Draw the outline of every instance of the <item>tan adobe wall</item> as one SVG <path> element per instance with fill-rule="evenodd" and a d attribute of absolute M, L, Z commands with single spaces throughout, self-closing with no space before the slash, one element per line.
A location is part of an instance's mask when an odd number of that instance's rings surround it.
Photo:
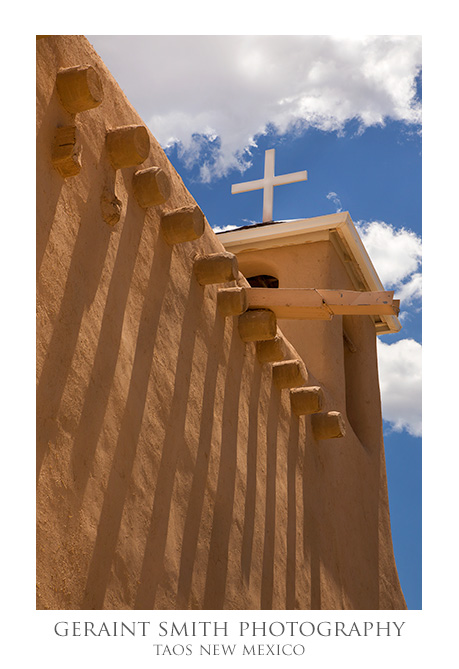
<path fill-rule="evenodd" d="M 310 418 L 292 415 L 289 390 L 279 390 L 273 382 L 271 365 L 258 362 L 255 343 L 242 342 L 236 317 L 224 317 L 217 306 L 217 288 L 246 284 L 242 277 L 219 285 L 200 285 L 194 272 L 196 255 L 225 251 L 206 221 L 203 235 L 191 242 L 168 244 L 161 227 L 166 213 L 197 205 L 151 133 L 139 134 L 133 144 L 140 157 L 147 145 L 147 156 L 137 165 L 114 169 L 105 136 L 114 129 L 143 123 L 87 40 L 80 36 L 48 36 L 37 41 L 37 607 L 41 609 L 212 609 L 405 608 L 392 556 L 382 443 L 370 454 L 351 439 L 315 440 Z M 90 79 L 86 96 L 101 104 L 82 111 L 69 110 L 67 91 L 56 89 L 56 77 L 62 68 L 93 66 L 101 81 Z M 168 195 L 163 204 L 140 207 L 136 173 L 150 167 L 160 167 L 168 180 L 158 182 L 159 194 Z M 334 390 L 325 388 L 328 409 L 334 409 Z M 299 356 L 290 343 L 287 357 Z M 314 371 L 309 380 L 319 384 Z"/>
<path fill-rule="evenodd" d="M 377 360 L 375 326 L 370 316 L 334 316 L 331 321 L 313 320 L 278 320 L 279 326 L 305 363 L 311 377 L 318 379 L 328 395 L 329 407 L 341 412 L 346 422 L 346 438 L 321 443 L 319 450 L 306 448 L 306 458 L 311 457 L 310 467 L 317 473 L 309 479 L 306 505 L 309 510 L 312 526 L 317 525 L 317 558 L 321 566 L 352 600 L 364 603 L 369 595 L 377 604 L 374 608 L 404 608 L 404 601 L 400 589 L 391 540 Z M 247 277 L 263 272 L 275 276 L 279 281 L 279 288 L 312 288 L 356 290 L 344 264 L 331 241 L 323 240 L 318 242 L 297 244 L 239 252 L 238 257 L 239 267 Z M 322 465 L 317 468 L 317 458 Z"/>

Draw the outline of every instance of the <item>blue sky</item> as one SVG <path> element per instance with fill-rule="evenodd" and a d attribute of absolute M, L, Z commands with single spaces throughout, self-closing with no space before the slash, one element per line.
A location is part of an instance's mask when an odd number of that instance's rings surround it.
<path fill-rule="evenodd" d="M 421 145 L 420 122 L 421 82 L 421 39 L 416 36 L 333 37 L 329 36 L 87 36 L 145 122 L 160 143 L 213 227 L 220 229 L 261 221 L 262 191 L 231 195 L 231 184 L 263 177 L 264 150 L 276 148 L 276 174 L 308 170 L 308 181 L 274 188 L 274 220 L 311 217 L 343 210 L 349 211 L 385 287 L 401 298 L 401 332 L 379 338 L 380 377 L 383 406 L 385 443 L 394 550 L 402 586 L 409 609 L 421 609 L 421 275 Z"/>

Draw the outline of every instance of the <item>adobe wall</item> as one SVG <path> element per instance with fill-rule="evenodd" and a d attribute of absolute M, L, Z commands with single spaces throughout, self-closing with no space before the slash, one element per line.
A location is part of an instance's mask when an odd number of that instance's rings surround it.
<path fill-rule="evenodd" d="M 193 241 L 168 245 L 161 231 L 161 216 L 195 202 L 151 133 L 148 157 L 139 165 L 114 170 L 105 143 L 107 131 L 125 125 L 144 125 L 92 47 L 82 36 L 51 36 L 37 41 L 37 607 L 41 609 L 212 609 L 405 608 L 393 563 L 383 465 L 376 465 L 376 457 L 384 458 L 382 446 L 370 455 L 347 438 L 316 442 L 308 418 L 292 415 L 288 390 L 279 391 L 273 383 L 271 365 L 258 362 L 255 344 L 242 342 L 235 317 L 223 317 L 217 306 L 217 289 L 237 283 L 200 286 L 193 271 L 196 254 L 221 253 L 224 249 L 206 221 L 204 235 Z M 85 64 L 94 66 L 104 87 L 101 105 L 78 113 L 66 111 L 55 88 L 58 70 Z M 134 195 L 133 178 L 137 170 L 159 166 L 168 178 L 171 194 L 163 204 L 143 208 Z M 81 147 L 80 170 L 73 176 L 65 176 L 56 168 L 55 128 L 73 126 Z M 288 356 L 298 356 L 290 346 Z"/>
<path fill-rule="evenodd" d="M 345 419 L 346 433 L 345 438 L 320 442 L 318 450 L 306 448 L 306 459 L 315 474 L 310 481 L 305 505 L 311 514 L 311 523 L 317 526 L 316 550 L 322 567 L 343 591 L 343 602 L 360 602 L 359 607 L 364 608 L 368 595 L 379 604 L 373 608 L 405 608 L 398 579 L 391 539 L 376 345 L 376 333 L 373 319 L 368 316 L 334 316 L 331 321 L 313 320 L 278 320 L 279 326 L 305 363 L 311 378 L 320 383 L 327 396 L 327 408 L 339 411 Z M 240 268 L 247 277 L 262 271 L 279 279 L 279 288 L 311 288 L 357 290 L 331 240 L 322 241 L 246 251 L 237 254 Z M 306 417 L 306 436 L 310 434 Z M 317 601 L 322 605 L 321 595 Z"/>

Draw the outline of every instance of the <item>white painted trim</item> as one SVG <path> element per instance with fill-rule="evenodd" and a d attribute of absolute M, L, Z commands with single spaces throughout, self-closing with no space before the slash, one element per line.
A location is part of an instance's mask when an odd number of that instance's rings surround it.
<path fill-rule="evenodd" d="M 313 232 L 320 232 L 325 230 L 334 229 L 345 222 L 348 215 L 347 211 L 339 213 L 307 219 L 299 219 L 276 223 L 250 227 L 232 230 L 218 234 L 219 238 L 225 246 L 228 244 L 235 250 L 239 246 L 245 245 L 249 242 L 255 242 L 255 249 L 260 241 L 266 241 L 281 240 L 282 243 L 275 245 L 289 245 L 288 238 L 292 236 L 296 236 L 300 234 L 306 237 Z M 294 243 L 300 243 L 297 239 Z"/>

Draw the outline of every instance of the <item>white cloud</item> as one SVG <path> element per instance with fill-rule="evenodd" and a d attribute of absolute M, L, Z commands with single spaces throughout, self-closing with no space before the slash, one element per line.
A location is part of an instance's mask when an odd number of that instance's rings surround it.
<path fill-rule="evenodd" d="M 422 345 L 412 339 L 403 339 L 391 344 L 386 344 L 378 339 L 378 354 L 379 374 L 382 402 L 383 418 L 391 424 L 394 430 L 399 431 L 405 430 L 413 436 L 420 436 L 422 428 Z"/>
<path fill-rule="evenodd" d="M 223 175 L 231 168 L 245 169 L 250 163 L 250 150 L 256 143 L 256 138 L 270 127 L 282 134 L 293 129 L 300 131 L 308 126 L 338 132 L 349 119 L 359 119 L 362 128 L 383 123 L 388 118 L 416 124 L 421 120 L 420 106 L 415 97 L 415 80 L 421 65 L 421 41 L 419 36 L 374 36 L 358 38 L 314 35 L 290 36 L 219 36 L 207 35 L 137 36 L 98 36 L 88 37 L 162 146 L 178 145 L 184 159 L 201 166 L 201 179 L 208 181 Z"/>
<path fill-rule="evenodd" d="M 401 301 L 402 304 L 412 304 L 415 299 L 420 299 L 422 295 L 422 277 L 421 273 L 414 273 L 407 282 L 399 286 L 397 290 L 397 296 Z"/>
<path fill-rule="evenodd" d="M 335 192 L 331 191 L 326 195 L 327 199 L 333 202 L 333 203 L 336 207 L 336 213 L 341 212 L 342 210 L 342 204 L 340 199 Z"/>
<path fill-rule="evenodd" d="M 395 290 L 395 296 L 401 300 L 401 306 L 411 304 L 416 299 L 421 297 L 421 275 L 422 243 L 420 238 L 414 232 L 403 228 L 397 229 L 391 225 L 381 221 L 364 222 L 360 221 L 356 225 L 357 230 L 377 272 L 385 288 Z"/>
<path fill-rule="evenodd" d="M 213 231 L 216 233 L 221 232 L 225 232 L 239 228 L 237 227 L 239 226 L 228 224 L 230 225 L 222 226 L 224 227 L 218 226 L 213 227 Z"/>

